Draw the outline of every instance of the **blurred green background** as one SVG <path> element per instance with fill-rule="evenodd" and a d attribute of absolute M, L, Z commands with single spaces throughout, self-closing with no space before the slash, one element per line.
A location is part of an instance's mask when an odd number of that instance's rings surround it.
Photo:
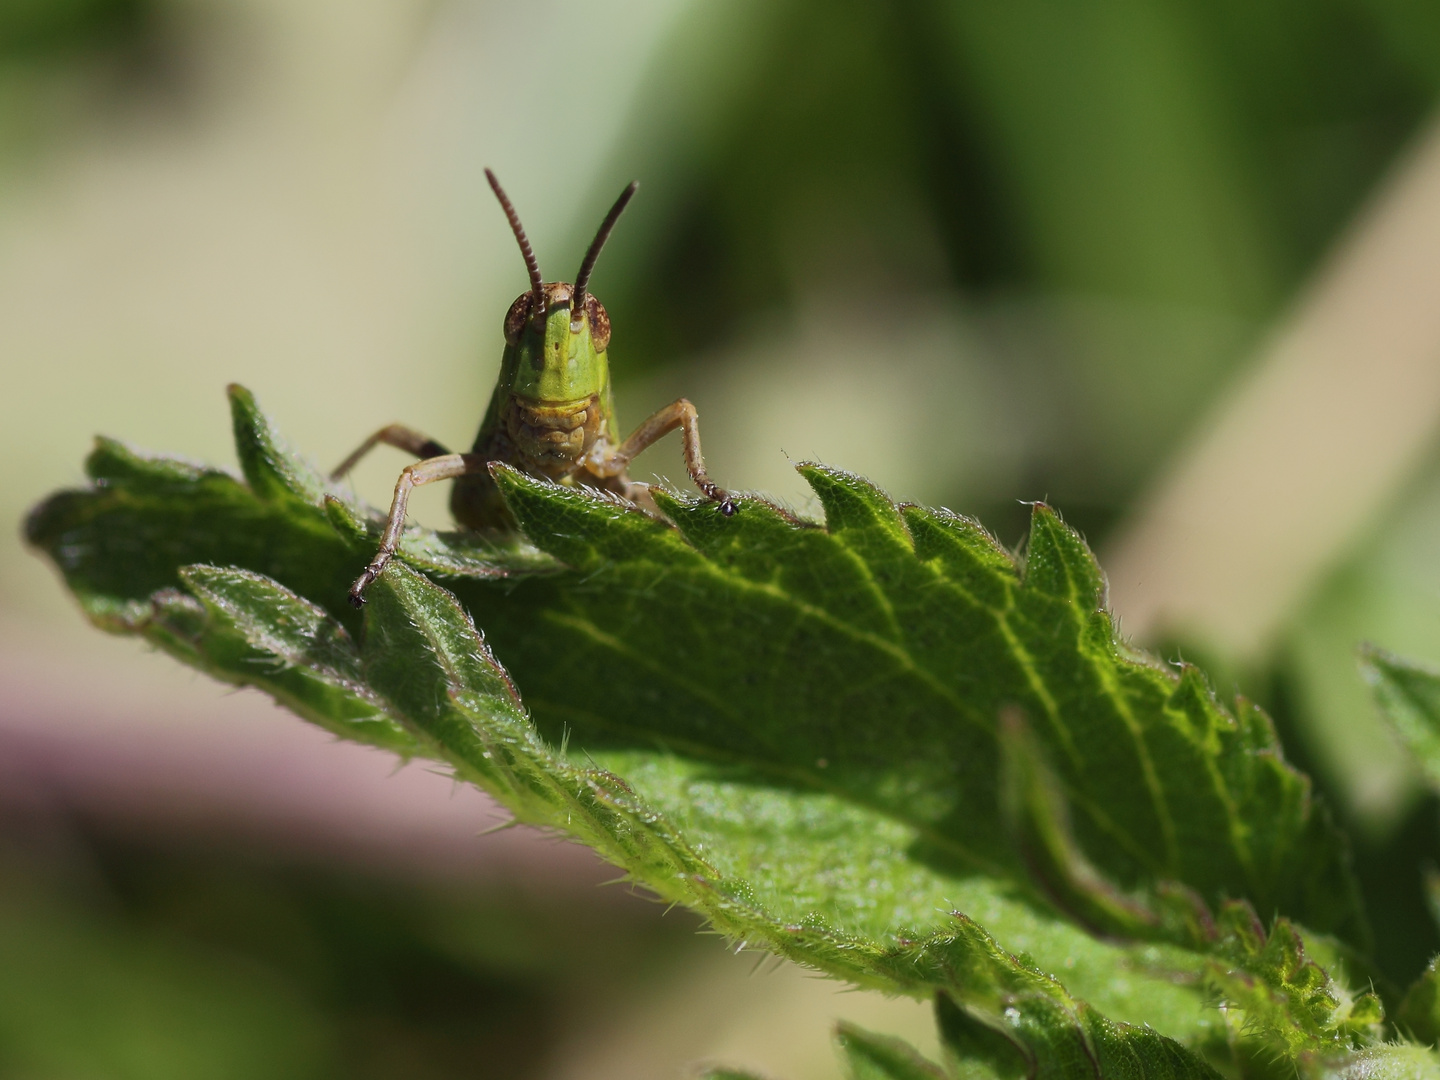
<path fill-rule="evenodd" d="M 341 791 L 381 791 L 325 772 L 333 746 L 296 742 L 297 775 L 235 747 L 291 722 L 91 632 L 16 534 L 23 510 L 53 487 L 75 483 L 92 433 L 230 463 L 224 383 L 248 384 L 307 454 L 331 464 L 376 426 L 399 419 L 456 446 L 471 439 L 499 363 L 502 312 L 524 285 L 524 269 L 481 173 L 493 165 L 516 202 L 549 279 L 568 279 L 606 205 L 630 178 L 643 185 L 593 279 L 615 325 L 611 354 L 622 419 L 630 424 L 682 393 L 698 404 L 711 471 L 723 483 L 807 505 L 789 461 L 815 457 L 867 474 L 896 495 L 976 514 L 1009 545 L 1022 540 L 1029 500 L 1048 499 L 1119 567 L 1185 454 L 1200 454 L 1307 294 L 1401 174 L 1440 196 L 1421 154 L 1440 86 L 1440 8 L 1413 0 L 893 0 L 766 0 L 501 3 L 497 0 L 0 0 L 0 500 L 12 525 L 0 537 L 0 1075 L 30 1077 L 663 1076 L 712 1053 L 802 1079 L 829 1073 L 823 1023 L 841 1013 L 893 1030 L 924 1029 L 923 1009 L 835 996 L 789 971 L 754 975 L 685 917 L 598 887 L 606 872 L 537 839 L 495 872 L 489 837 L 406 862 Z M 1435 812 L 1375 717 L 1352 656 L 1362 638 L 1440 663 L 1440 401 L 1423 373 L 1440 365 L 1440 262 L 1411 272 L 1438 302 L 1412 305 L 1421 362 L 1390 393 L 1417 450 L 1336 485 L 1377 493 L 1305 565 L 1300 590 L 1252 597 L 1274 631 L 1241 649 L 1204 620 L 1135 628 L 1169 655 L 1202 659 L 1225 695 L 1241 688 L 1273 709 L 1287 745 L 1351 828 L 1385 966 L 1399 979 L 1440 942 L 1419 883 L 1440 852 Z M 492 823 L 479 803 L 457 809 L 439 781 L 414 797 L 415 830 L 477 832 Z M 378 453 L 359 470 L 357 488 L 383 502 L 400 460 Z M 249 813 L 309 784 L 315 797 L 302 821 Z M 677 447 L 661 444 L 633 473 L 684 478 Z M 1265 546 L 1259 521 L 1229 521 L 1239 559 Z M 1392 346 L 1382 333 L 1352 357 L 1361 375 Z M 424 491 L 417 516 L 442 523 L 445 493 Z"/>

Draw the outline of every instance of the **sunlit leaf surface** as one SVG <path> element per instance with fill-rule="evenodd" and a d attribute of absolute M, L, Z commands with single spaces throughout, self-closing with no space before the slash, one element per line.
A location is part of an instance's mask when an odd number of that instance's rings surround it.
<path fill-rule="evenodd" d="M 291 452 L 243 389 L 231 388 L 243 478 L 102 441 L 89 461 L 92 488 L 57 494 L 31 514 L 28 537 L 56 561 L 90 617 L 107 629 L 138 633 L 226 681 L 254 685 L 338 735 L 444 762 L 527 821 L 583 840 L 659 897 L 699 910 L 724 934 L 867 987 L 935 999 L 950 1062 L 962 1075 L 1131 1076 L 1295 1075 L 1393 1064 L 1378 998 L 1348 988 L 1364 981 L 1365 930 L 1340 839 L 1302 776 L 1284 761 L 1268 718 L 1243 700 L 1227 711 L 1195 668 L 1171 669 L 1123 645 L 1104 606 L 1104 582 L 1085 544 L 1049 507 L 1036 506 L 1024 555 L 1008 553 L 971 519 L 894 502 L 860 478 L 812 464 L 800 468 L 825 509 L 825 524 L 799 521 L 757 498 L 726 520 L 710 504 L 659 493 L 666 522 L 586 492 L 495 469 L 526 538 L 478 539 L 413 530 L 359 614 L 346 604 L 347 587 L 373 552 L 378 517 Z M 840 1043 L 855 1076 L 928 1076 L 942 1068 L 885 1039 L 845 1030 Z M 1435 1068 L 1427 1053 L 1403 1049 L 1405 1067 Z"/>

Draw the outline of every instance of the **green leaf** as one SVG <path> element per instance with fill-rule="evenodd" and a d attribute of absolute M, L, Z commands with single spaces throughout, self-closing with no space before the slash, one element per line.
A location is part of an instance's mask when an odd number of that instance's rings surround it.
<path fill-rule="evenodd" d="M 1360 651 L 1361 669 L 1392 728 L 1420 767 L 1427 782 L 1433 789 L 1440 790 L 1440 670 L 1420 663 L 1402 658 L 1372 645 L 1364 645 Z"/>
<path fill-rule="evenodd" d="M 835 1039 L 847 1065 L 850 1080 L 945 1080 L 945 1072 L 902 1040 L 868 1032 L 852 1024 L 842 1022 L 837 1027 Z"/>
<path fill-rule="evenodd" d="M 1010 1006 L 998 1020 L 981 1021 L 943 995 L 937 998 L 937 1016 L 943 1040 L 960 1075 L 1010 1080 L 1026 1077 L 1069 1077 L 1082 1078 L 1143 1077 L 1153 1080 L 1219 1080 L 1217 1072 L 1182 1047 L 1149 1028 L 1115 1024 L 1082 1003 L 1064 1003 L 1056 997 L 1039 1006 L 1027 1002 L 1028 1007 Z"/>
<path fill-rule="evenodd" d="M 1125 890 L 1183 883 L 1209 901 L 1244 895 L 1266 916 L 1284 910 L 1317 929 L 1364 937 L 1339 838 L 1311 802 L 1307 780 L 1284 764 L 1267 719 L 1250 706 L 1226 715 L 1194 670 L 1178 676 L 1124 650 L 1103 609 L 1101 577 L 1084 543 L 1047 507 L 1037 506 L 1023 568 L 972 521 L 923 508 L 896 509 L 881 493 L 854 477 L 815 466 L 801 467 L 826 509 L 828 528 L 804 527 L 757 500 L 745 501 L 734 519 L 723 519 L 709 504 L 658 497 L 679 530 L 505 469 L 497 477 L 530 539 L 584 576 L 583 587 L 544 591 L 527 584 L 511 595 L 545 611 L 542 618 L 474 591 L 462 591 L 528 695 L 542 730 L 568 725 L 590 748 L 660 743 L 842 796 L 916 828 L 928 861 L 951 872 L 1028 876 L 1000 814 L 1000 710 L 1021 712 L 1063 786 L 1079 845 L 1100 870 Z M 568 684 L 556 664 L 592 688 L 583 704 L 548 699 L 548 689 Z M 606 674 L 639 663 L 645 680 L 616 680 Z"/>
<path fill-rule="evenodd" d="M 982 1030 L 1023 1032 L 1010 1051 L 1047 1075 L 1094 1076 L 1097 1062 L 1156 1075 L 1205 1075 L 1200 1053 L 1236 1071 L 1259 1059 L 1334 1062 L 1380 1038 L 1378 1002 L 1347 990 L 1340 966 L 1364 977 L 1354 946 L 1366 937 L 1342 842 L 1300 774 L 1285 764 L 1267 717 L 1245 701 L 1225 711 L 1194 668 L 1173 671 L 1125 647 L 1104 608 L 1103 580 L 1086 546 L 1049 508 L 1037 505 L 1025 558 L 1012 557 L 973 521 L 940 511 L 898 506 L 859 478 L 818 466 L 801 467 L 827 512 L 823 528 L 750 498 L 727 520 L 711 505 L 656 493 L 669 525 L 608 500 L 497 468 L 497 479 L 529 541 L 500 541 L 484 555 L 432 533 L 374 584 L 362 619 L 345 603 L 349 583 L 372 554 L 375 518 L 292 456 L 245 392 L 231 394 L 248 485 L 225 473 L 103 445 L 92 460 L 93 489 L 56 495 L 31 515 L 28 537 L 56 560 L 92 618 L 109 629 L 139 632 L 220 677 L 259 686 L 334 731 L 442 760 L 528 821 L 583 840 L 663 899 L 699 910 L 723 933 L 862 985 L 945 1000 Z M 404 564 L 433 572 L 448 559 L 447 591 Z"/>
<path fill-rule="evenodd" d="M 260 409 L 252 393 L 234 383 L 228 389 L 239 462 L 251 490 L 265 502 L 287 504 L 300 520 L 314 520 L 316 508 L 323 507 L 324 516 L 358 551 L 372 553 L 378 545 L 386 516 L 352 498 L 344 489 L 333 486 L 317 468 L 296 453 Z M 523 536 L 513 533 L 480 535 L 466 531 L 439 532 L 411 525 L 401 539 L 401 553 L 413 565 L 442 577 L 493 578 L 558 569 L 556 563 L 528 543 Z"/>
<path fill-rule="evenodd" d="M 1414 1039 L 1427 1044 L 1433 1044 L 1440 1040 L 1440 957 L 1432 958 L 1426 969 L 1409 989 L 1395 1017 L 1397 1027 Z"/>
<path fill-rule="evenodd" d="M 1311 1063 L 1307 1074 L 1327 1080 L 1436 1080 L 1440 1075 L 1440 1069 L 1434 1049 L 1430 1047 L 1401 1043 L 1392 1043 L 1361 1051 L 1342 1060 Z"/>
<path fill-rule="evenodd" d="M 202 605 L 173 593 L 165 593 L 147 623 L 135 628 L 173 653 L 223 679 L 261 688 L 302 716 L 340 736 L 394 751 L 407 758 L 422 751 L 414 736 L 390 717 L 365 680 L 360 655 L 345 629 L 321 609 L 265 577 L 249 571 L 200 565 L 182 569 L 181 579 Z"/>
<path fill-rule="evenodd" d="M 327 488 L 326 479 L 313 464 L 299 456 L 262 412 L 252 393 L 237 383 L 226 388 L 232 407 L 232 422 L 241 470 L 252 491 L 264 501 L 292 501 L 302 507 L 318 505 L 323 499 Z"/>
<path fill-rule="evenodd" d="M 180 568 L 193 563 L 241 566 L 279 581 L 301 596 L 317 597 L 348 586 L 351 549 L 317 512 L 261 498 L 230 472 L 145 453 L 102 437 L 85 464 L 93 485 L 89 490 L 58 493 L 33 510 L 25 526 L 28 540 L 50 553 L 89 615 L 102 625 L 121 632 L 132 629 L 130 619 L 145 616 L 153 592 L 182 586 Z"/>

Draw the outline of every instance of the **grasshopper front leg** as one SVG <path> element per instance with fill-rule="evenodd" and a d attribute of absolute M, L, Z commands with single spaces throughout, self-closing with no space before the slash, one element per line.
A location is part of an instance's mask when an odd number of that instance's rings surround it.
<path fill-rule="evenodd" d="M 377 579 L 396 552 L 404 528 L 410 491 L 415 487 L 485 471 L 488 463 L 483 455 L 468 453 L 436 456 L 406 467 L 398 479 L 380 547 L 375 557 L 351 587 L 349 597 L 351 604 L 359 609 L 364 603 L 363 592 Z"/>
<path fill-rule="evenodd" d="M 682 429 L 683 450 L 687 471 L 695 484 L 707 498 L 719 504 L 720 513 L 729 518 L 736 512 L 732 496 L 711 480 L 704 467 L 698 428 L 698 414 L 691 401 L 681 398 L 651 415 L 619 446 L 596 455 L 586 466 L 595 475 L 607 478 L 618 477 L 624 474 L 632 460 L 648 447 L 676 428 Z"/>

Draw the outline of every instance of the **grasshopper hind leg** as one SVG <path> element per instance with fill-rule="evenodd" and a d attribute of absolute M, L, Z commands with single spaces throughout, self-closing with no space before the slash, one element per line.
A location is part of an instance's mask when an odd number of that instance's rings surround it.
<path fill-rule="evenodd" d="M 397 423 L 388 425 L 376 431 L 369 436 L 331 472 L 330 479 L 336 482 L 345 476 L 376 446 L 383 444 L 405 451 L 416 458 L 427 459 L 450 454 L 449 450 L 437 441 L 406 426 Z"/>

